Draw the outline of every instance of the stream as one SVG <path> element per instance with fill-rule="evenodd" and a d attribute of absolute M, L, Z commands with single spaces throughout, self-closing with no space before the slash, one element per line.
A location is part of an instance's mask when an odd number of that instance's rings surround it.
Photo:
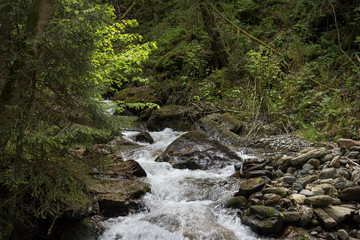
<path fill-rule="evenodd" d="M 206 240 L 224 239 L 228 240 L 237 239 L 249 240 L 262 239 L 254 233 L 248 227 L 241 224 L 240 218 L 236 217 L 236 211 L 222 207 L 225 201 L 232 197 L 239 187 L 239 179 L 229 178 L 234 172 L 234 166 L 230 166 L 217 170 L 199 170 L 175 169 L 167 162 L 155 162 L 157 155 L 166 149 L 169 144 L 184 133 L 174 131 L 170 129 L 166 129 L 160 132 L 149 132 L 156 143 L 150 144 L 141 144 L 142 147 L 123 155 L 124 159 L 134 159 L 144 168 L 148 175 L 145 181 L 151 184 L 151 192 L 142 197 L 146 207 L 145 211 L 124 217 L 112 218 L 102 223 L 106 229 L 99 240 L 116 240 L 120 239 L 127 240 L 183 240 L 187 239 Z M 128 140 L 139 132 L 129 131 L 123 134 Z M 244 159 L 253 157 L 241 153 L 237 153 Z"/>

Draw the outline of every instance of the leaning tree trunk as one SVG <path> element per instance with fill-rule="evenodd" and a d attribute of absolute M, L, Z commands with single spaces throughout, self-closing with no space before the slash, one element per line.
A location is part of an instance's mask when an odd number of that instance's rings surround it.
<path fill-rule="evenodd" d="M 200 5 L 200 9 L 204 24 L 204 27 L 209 36 L 210 40 L 212 55 L 212 63 L 215 68 L 221 69 L 222 67 L 226 67 L 228 63 L 228 55 L 226 51 L 218 29 L 216 27 L 215 19 L 210 9 L 211 9 L 208 2 L 207 1 L 203 1 Z"/>

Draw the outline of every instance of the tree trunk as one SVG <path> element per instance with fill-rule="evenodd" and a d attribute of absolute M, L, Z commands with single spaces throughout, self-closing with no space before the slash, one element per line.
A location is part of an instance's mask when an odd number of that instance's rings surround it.
<path fill-rule="evenodd" d="M 27 112 L 30 107 L 30 103 L 34 93 L 36 74 L 36 66 L 28 65 L 37 61 L 40 53 L 40 46 L 34 44 L 27 50 L 28 54 L 22 54 L 24 55 L 31 56 L 18 60 L 10 65 L 7 57 L 11 50 L 9 45 L 10 37 L 9 31 L 12 29 L 5 29 L 4 34 L 1 38 L 5 38 L 9 40 L 2 44 L 2 57 L 0 65 L 1 70 L 5 70 L 0 74 L 2 86 L 0 94 L 0 132 L 1 136 L 0 141 L 0 154 L 4 152 L 11 136 L 15 133 L 17 141 L 20 142 L 23 135 Z M 33 5 L 29 18 L 27 29 L 28 38 L 31 39 L 41 36 L 49 22 L 52 14 L 53 0 L 36 0 Z M 5 24 L 2 28 L 6 28 Z"/>
<path fill-rule="evenodd" d="M 216 28 L 215 20 L 210 9 L 209 3 L 205 1 L 201 3 L 200 4 L 200 9 L 204 24 L 205 29 L 208 34 L 210 40 L 212 55 L 212 62 L 213 66 L 219 69 L 223 68 L 221 67 L 226 67 L 228 63 L 228 54 L 226 53 L 224 45 L 221 38 L 220 33 Z"/>

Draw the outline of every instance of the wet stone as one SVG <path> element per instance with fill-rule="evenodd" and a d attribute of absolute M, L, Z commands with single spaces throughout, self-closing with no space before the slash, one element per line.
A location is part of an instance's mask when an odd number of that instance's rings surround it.
<path fill-rule="evenodd" d="M 349 181 L 342 177 L 338 177 L 340 178 L 336 178 L 334 181 L 334 185 L 336 189 L 343 189 L 349 187 L 351 187 L 351 183 Z"/>
<path fill-rule="evenodd" d="M 316 170 L 320 165 L 320 160 L 315 158 L 312 158 L 308 160 L 307 164 L 311 164 Z"/>
<path fill-rule="evenodd" d="M 340 229 L 337 231 L 337 235 L 339 239 L 340 240 L 348 240 L 349 238 L 348 232 L 344 229 Z"/>
<path fill-rule="evenodd" d="M 343 189 L 339 194 L 339 198 L 343 201 L 359 201 L 360 199 L 360 186 L 354 186 L 356 187 L 351 187 Z"/>
<path fill-rule="evenodd" d="M 302 190 L 302 192 L 301 190 L 299 194 L 305 195 L 307 197 L 313 196 L 314 194 L 314 193 L 308 190 Z"/>
<path fill-rule="evenodd" d="M 296 181 L 296 177 L 290 175 L 290 176 L 285 175 L 283 178 L 283 182 L 290 185 L 294 183 Z"/>
<path fill-rule="evenodd" d="M 239 191 L 234 195 L 237 196 L 245 196 L 245 197 L 249 196 L 254 193 L 259 191 L 265 186 L 266 182 L 267 181 L 262 178 L 250 178 L 252 179 L 248 179 L 241 184 L 240 187 Z"/>
<path fill-rule="evenodd" d="M 331 178 L 333 179 L 337 177 L 337 170 L 334 168 L 329 168 L 322 170 L 320 173 L 319 178 L 322 179 L 327 179 Z"/>
<path fill-rule="evenodd" d="M 308 197 L 305 201 L 305 203 L 309 205 L 319 207 L 323 206 L 327 206 L 333 203 L 333 198 L 327 195 L 318 195 L 320 196 L 316 196 Z"/>
<path fill-rule="evenodd" d="M 335 227 L 337 224 L 337 222 L 326 213 L 323 209 L 319 208 L 318 208 L 314 210 L 317 217 L 322 223 L 325 227 L 329 229 L 330 228 Z"/>
<path fill-rule="evenodd" d="M 341 164 L 340 161 L 340 156 L 338 155 L 334 157 L 331 161 L 329 165 L 330 167 L 339 168 Z"/>
<path fill-rule="evenodd" d="M 253 170 L 255 171 L 250 171 L 245 174 L 245 178 L 254 178 L 259 177 L 266 176 L 270 178 L 272 178 L 272 173 L 270 171 L 264 170 Z"/>

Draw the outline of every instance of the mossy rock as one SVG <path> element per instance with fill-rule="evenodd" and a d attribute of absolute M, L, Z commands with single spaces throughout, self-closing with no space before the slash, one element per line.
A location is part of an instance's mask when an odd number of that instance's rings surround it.
<path fill-rule="evenodd" d="M 229 113 L 226 113 L 222 114 L 211 114 L 206 117 L 220 124 L 228 130 L 235 133 L 240 133 L 242 126 L 239 120 L 237 120 L 234 116 Z"/>
<path fill-rule="evenodd" d="M 161 102 L 155 95 L 154 91 L 144 86 L 142 87 L 128 88 L 121 90 L 115 94 L 114 99 L 114 101 L 123 101 L 126 103 L 146 103 L 150 102 L 158 104 L 161 104 Z"/>
<path fill-rule="evenodd" d="M 238 135 L 230 131 L 223 126 L 219 123 L 214 121 L 209 118 L 205 117 L 203 117 L 195 125 L 196 129 L 203 131 L 211 136 L 216 139 L 227 144 L 237 145 L 241 145 L 242 142 L 243 144 L 243 139 Z"/>
<path fill-rule="evenodd" d="M 285 218 L 283 214 L 279 211 L 272 207 L 263 206 L 259 205 L 254 205 L 249 208 L 245 213 L 241 215 L 241 219 L 243 224 L 250 226 L 252 230 L 262 235 L 275 235 L 280 233 L 283 229 L 283 225 Z"/>
<path fill-rule="evenodd" d="M 193 123 L 190 114 L 192 110 L 188 107 L 177 105 L 167 105 L 153 111 L 151 115 L 146 124 L 147 128 L 151 131 L 160 131 L 168 127 L 178 131 L 188 131 Z"/>
<path fill-rule="evenodd" d="M 227 201 L 225 205 L 225 207 L 229 208 L 238 209 L 239 209 L 245 205 L 247 201 L 245 197 L 241 196 L 237 196 L 237 197 L 232 198 Z"/>
<path fill-rule="evenodd" d="M 239 196 L 243 196 L 247 197 L 254 193 L 259 191 L 265 186 L 266 182 L 267 181 L 263 178 L 259 177 L 260 178 L 251 178 L 244 181 L 240 186 L 239 191 L 234 195 Z"/>

